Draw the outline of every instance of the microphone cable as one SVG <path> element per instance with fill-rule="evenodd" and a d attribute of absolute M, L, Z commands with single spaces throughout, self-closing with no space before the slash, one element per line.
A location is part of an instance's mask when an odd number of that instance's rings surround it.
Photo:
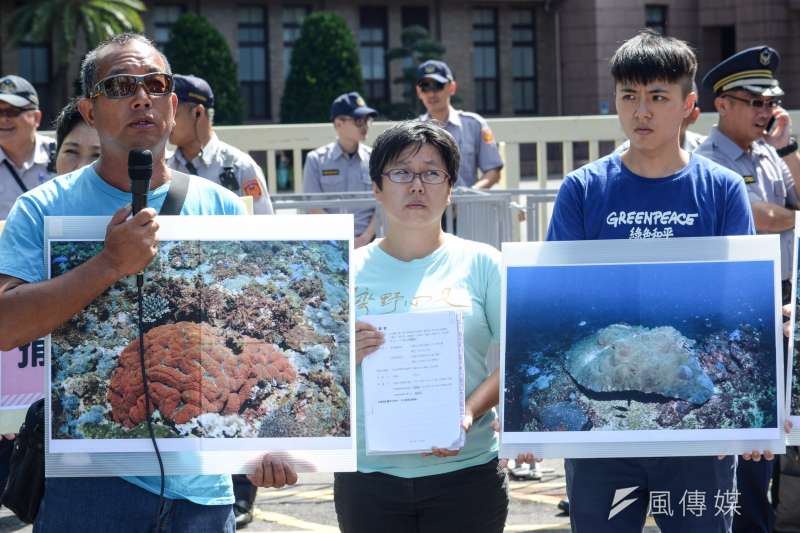
<path fill-rule="evenodd" d="M 164 497 L 165 485 L 165 472 L 163 462 L 152 425 L 151 406 L 148 383 L 145 366 L 144 330 L 143 321 L 143 288 L 144 276 L 141 272 L 137 277 L 136 283 L 137 287 L 139 350 L 141 370 L 145 400 L 145 408 L 146 420 L 149 436 L 153 445 L 159 465 L 160 473 L 160 481 L 159 504 L 157 510 L 155 533 L 161 533 L 161 517 L 165 501 Z"/>

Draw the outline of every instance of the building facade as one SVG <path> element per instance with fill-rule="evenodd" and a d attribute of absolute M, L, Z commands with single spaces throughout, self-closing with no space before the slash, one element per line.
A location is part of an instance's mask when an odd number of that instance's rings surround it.
<path fill-rule="evenodd" d="M 161 45 L 169 38 L 170 27 L 183 12 L 190 11 L 206 16 L 226 37 L 238 66 L 240 86 L 248 123 L 279 122 L 280 99 L 291 62 L 291 52 L 305 16 L 315 10 L 327 10 L 341 15 L 350 27 L 359 48 L 365 83 L 363 92 L 372 106 L 380 109 L 382 104 L 402 101 L 403 85 L 393 81 L 401 75 L 402 61 L 386 61 L 386 50 L 400 46 L 403 28 L 413 25 L 424 26 L 446 49 L 445 57 L 457 80 L 461 107 L 489 116 L 576 115 L 614 113 L 613 88 L 608 69 L 608 59 L 619 44 L 645 26 L 689 42 L 699 54 L 701 75 L 717 62 L 737 50 L 764 43 L 779 49 L 783 59 L 779 77 L 786 92 L 785 105 L 795 109 L 800 103 L 794 88 L 800 84 L 800 45 L 791 38 L 800 27 L 800 0 L 482 0 L 407 0 L 401 3 L 384 0 L 149 0 L 144 18 L 148 35 Z M 67 70 L 57 68 L 49 42 L 3 46 L 0 68 L 3 74 L 16 73 L 28 78 L 39 91 L 50 118 L 72 93 L 80 50 Z M 2 12 L 11 13 L 15 4 L 9 0 L 0 0 Z M 705 110 L 712 110 L 709 96 L 700 99 Z"/>

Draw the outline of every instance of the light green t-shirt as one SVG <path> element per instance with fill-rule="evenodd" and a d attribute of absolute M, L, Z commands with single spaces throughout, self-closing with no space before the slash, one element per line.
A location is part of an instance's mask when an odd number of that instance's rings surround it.
<path fill-rule="evenodd" d="M 356 316 L 452 309 L 463 313 L 466 396 L 489 376 L 486 359 L 487 350 L 492 342 L 498 342 L 500 329 L 500 253 L 490 246 L 448 235 L 444 244 L 427 257 L 411 261 L 401 261 L 385 253 L 377 241 L 356 251 L 353 266 L 356 276 Z M 458 455 L 442 458 L 417 454 L 387 455 L 366 455 L 363 410 L 364 405 L 361 369 L 359 364 L 356 373 L 357 405 L 358 469 L 362 472 L 380 472 L 406 478 L 440 474 L 486 463 L 497 456 L 498 442 L 491 425 L 496 415 L 492 410 L 476 421 L 466 435 L 465 445 Z"/>

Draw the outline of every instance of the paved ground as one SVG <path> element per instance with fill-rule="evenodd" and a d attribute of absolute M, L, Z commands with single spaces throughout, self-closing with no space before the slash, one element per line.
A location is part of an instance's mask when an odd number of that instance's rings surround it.
<path fill-rule="evenodd" d="M 243 531 L 253 533 L 259 532 L 282 533 L 338 533 L 333 501 L 332 474 L 309 474 L 301 476 L 301 482 L 290 488 L 275 490 L 261 489 L 258 495 L 254 522 Z M 570 531 L 569 518 L 558 510 L 556 506 L 566 493 L 562 460 L 544 461 L 545 474 L 541 481 L 511 481 L 511 505 L 506 529 L 506 533 L 548 532 L 552 533 Z M 32 532 L 32 527 L 21 523 L 3 507 L 0 511 L 0 532 Z M 658 530 L 649 519 L 645 533 L 654 533 Z"/>

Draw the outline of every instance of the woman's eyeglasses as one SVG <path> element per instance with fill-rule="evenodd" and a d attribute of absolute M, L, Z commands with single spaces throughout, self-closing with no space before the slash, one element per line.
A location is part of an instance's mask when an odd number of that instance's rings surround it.
<path fill-rule="evenodd" d="M 161 96 L 169 94 L 173 91 L 173 79 L 172 75 L 161 72 L 155 72 L 143 75 L 120 74 L 110 76 L 98 82 L 94 87 L 90 97 L 94 98 L 101 94 L 111 99 L 117 99 L 126 98 L 134 95 L 137 89 L 140 84 L 144 87 L 146 92 L 151 96 Z"/>
<path fill-rule="evenodd" d="M 414 172 L 404 169 L 392 169 L 382 174 L 382 176 L 388 177 L 392 182 L 399 183 L 410 183 L 418 176 L 424 184 L 441 184 L 449 178 L 449 174 L 443 170 L 432 169 L 421 172 Z"/>

